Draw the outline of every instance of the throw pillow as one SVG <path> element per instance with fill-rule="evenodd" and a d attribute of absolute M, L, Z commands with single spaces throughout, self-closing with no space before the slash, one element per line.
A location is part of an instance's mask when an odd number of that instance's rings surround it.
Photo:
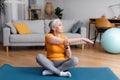
<path fill-rule="evenodd" d="M 11 33 L 13 34 L 17 34 L 17 31 L 14 26 L 11 22 L 7 22 L 9 23 L 6 23 L 6 26 L 10 27 Z"/>
<path fill-rule="evenodd" d="M 16 29 L 17 30 L 19 34 L 31 34 L 31 32 L 26 23 L 15 23 L 13 24 Z"/>
<path fill-rule="evenodd" d="M 80 28 L 81 26 L 82 28 L 83 23 L 79 21 L 77 22 L 73 25 L 73 26 L 71 30 L 72 33 L 77 33 L 77 32 Z"/>

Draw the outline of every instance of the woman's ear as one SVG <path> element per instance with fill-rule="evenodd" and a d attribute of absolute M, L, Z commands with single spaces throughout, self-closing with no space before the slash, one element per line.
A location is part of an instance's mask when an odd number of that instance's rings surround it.
<path fill-rule="evenodd" d="M 51 27 L 51 28 L 54 32 L 56 28 L 55 27 Z"/>

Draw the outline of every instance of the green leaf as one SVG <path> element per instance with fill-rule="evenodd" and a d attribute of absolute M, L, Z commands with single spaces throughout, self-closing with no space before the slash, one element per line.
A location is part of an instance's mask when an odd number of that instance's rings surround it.
<path fill-rule="evenodd" d="M 61 13 L 64 9 L 59 8 L 61 7 L 56 7 L 55 12 L 55 14 L 63 14 Z"/>
<path fill-rule="evenodd" d="M 6 7 L 5 0 L 0 0 L 0 15 L 3 14 L 5 14 L 5 9 Z"/>

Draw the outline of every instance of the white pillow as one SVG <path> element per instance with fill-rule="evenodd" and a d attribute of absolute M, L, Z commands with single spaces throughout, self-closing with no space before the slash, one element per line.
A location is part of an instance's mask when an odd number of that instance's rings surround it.
<path fill-rule="evenodd" d="M 9 22 L 5 24 L 9 27 L 10 27 L 10 29 L 12 33 L 13 34 L 17 34 L 17 31 L 12 23 L 13 22 Z"/>

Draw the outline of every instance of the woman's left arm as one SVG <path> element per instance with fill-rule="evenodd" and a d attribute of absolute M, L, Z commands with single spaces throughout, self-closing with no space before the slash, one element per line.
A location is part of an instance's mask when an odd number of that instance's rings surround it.
<path fill-rule="evenodd" d="M 72 54 L 70 46 L 65 46 L 65 53 L 68 58 L 69 58 L 73 55 Z"/>
<path fill-rule="evenodd" d="M 70 44 L 73 43 L 81 41 L 81 40 L 86 42 L 89 43 L 93 44 L 93 41 L 90 40 L 86 38 L 74 38 L 72 39 L 73 38 L 64 40 L 64 45 L 66 50 L 65 51 L 66 54 L 69 59 L 72 55 L 71 49 L 70 48 Z"/>
<path fill-rule="evenodd" d="M 69 58 L 73 55 L 72 54 L 70 46 L 70 41 L 67 39 L 65 40 L 64 41 L 65 53 L 68 58 Z"/>

